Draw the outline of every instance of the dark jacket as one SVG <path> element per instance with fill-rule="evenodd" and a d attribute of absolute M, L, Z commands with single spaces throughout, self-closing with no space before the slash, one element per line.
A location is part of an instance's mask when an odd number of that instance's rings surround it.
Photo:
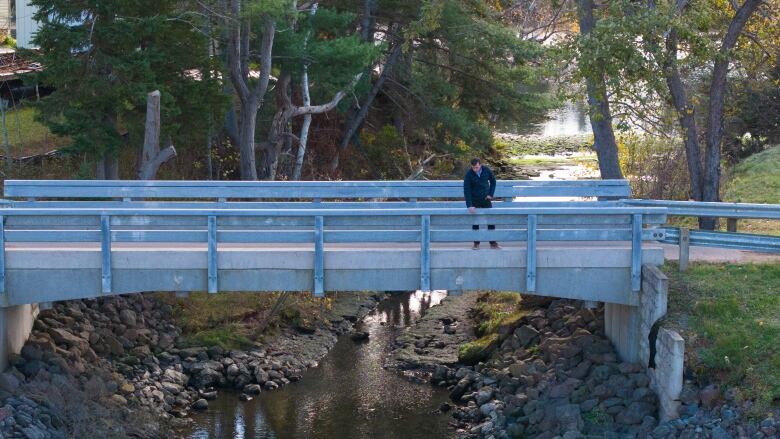
<path fill-rule="evenodd" d="M 491 170 L 487 166 L 482 165 L 481 170 L 481 174 L 479 177 L 470 167 L 464 177 L 464 196 L 467 207 L 473 207 L 471 206 L 481 207 L 483 203 L 488 195 L 493 196 L 495 192 L 496 184 L 496 180 Z"/>

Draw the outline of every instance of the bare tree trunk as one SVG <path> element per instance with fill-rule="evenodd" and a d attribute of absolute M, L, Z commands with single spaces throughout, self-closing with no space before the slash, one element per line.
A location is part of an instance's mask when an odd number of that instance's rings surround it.
<path fill-rule="evenodd" d="M 619 164 L 616 142 L 612 125 L 612 118 L 609 106 L 606 83 L 603 71 L 590 78 L 586 78 L 589 105 L 590 109 L 589 113 L 601 175 L 602 179 L 623 179 Z M 593 14 L 594 6 L 593 0 L 578 0 L 578 16 L 581 35 L 589 35 L 595 26 L 595 18 Z"/>
<path fill-rule="evenodd" d="M 311 105 L 297 106 L 293 105 L 287 89 L 290 79 L 289 74 L 283 73 L 276 88 L 278 92 L 279 109 L 274 117 L 267 139 L 263 144 L 263 151 L 265 152 L 264 165 L 261 178 L 272 180 L 276 178 L 276 171 L 278 164 L 278 158 L 283 138 L 284 128 L 289 120 L 295 117 L 325 113 L 334 109 L 346 94 L 350 90 L 355 86 L 362 76 L 362 72 L 355 76 L 351 82 L 346 87 L 335 94 L 331 101 L 320 105 Z"/>
<path fill-rule="evenodd" d="M 383 66 L 381 74 L 364 100 L 361 104 L 360 109 L 354 113 L 347 121 L 345 132 L 333 158 L 330 165 L 331 172 L 335 172 L 338 167 L 340 155 L 341 151 L 345 150 L 354 137 L 358 132 L 368 114 L 371 105 L 386 81 L 389 75 L 392 71 L 401 53 L 402 45 L 400 41 L 395 44 Z"/>
<path fill-rule="evenodd" d="M 306 114 L 303 119 L 299 139 L 299 143 L 292 180 L 300 180 L 303 163 L 307 145 L 309 129 L 311 124 L 312 118 L 312 114 Z M 311 101 L 309 88 L 308 69 L 308 62 L 303 63 L 303 69 L 301 83 L 303 106 L 311 106 Z M 312 31 L 309 29 L 306 34 L 304 41 L 304 53 L 305 51 Z M 310 16 L 315 16 L 318 7 L 318 3 L 314 3 L 311 8 Z M 365 0 L 366 2 L 370 3 L 374 0 Z"/>
<path fill-rule="evenodd" d="M 160 146 L 159 139 L 161 128 L 160 103 L 160 92 L 156 90 L 147 94 L 147 106 L 144 141 L 141 151 L 140 165 L 138 171 L 138 179 L 143 180 L 151 180 L 155 178 L 160 166 L 164 163 L 176 156 L 176 151 L 173 145 L 170 145 L 161 151 Z"/>
<path fill-rule="evenodd" d="M 709 107 L 706 142 L 705 159 L 705 173 L 703 195 L 703 201 L 719 201 L 720 165 L 722 139 L 723 135 L 723 117 L 728 69 L 731 57 L 729 53 L 734 47 L 743 29 L 750 17 L 762 2 L 762 0 L 746 0 L 737 11 L 729 26 L 718 53 L 713 69 L 709 95 Z"/>
<path fill-rule="evenodd" d="M 677 50 L 677 37 L 676 30 L 671 29 L 665 42 L 667 51 L 663 66 L 666 82 L 669 89 L 673 104 L 678 114 L 678 119 L 684 133 L 684 139 L 690 187 L 690 197 L 700 202 L 703 198 L 702 189 L 702 166 L 700 153 L 699 138 L 695 117 L 695 107 L 689 101 L 676 64 Z"/>
<path fill-rule="evenodd" d="M 258 176 L 257 172 L 255 154 L 255 141 L 256 117 L 258 110 L 256 105 L 252 102 L 247 102 L 241 106 L 241 114 L 239 126 L 239 140 L 240 166 L 241 180 L 257 180 Z"/>
<path fill-rule="evenodd" d="M 231 0 L 231 16 L 226 18 L 226 23 L 230 30 L 227 43 L 229 76 L 240 102 L 240 109 L 238 133 L 241 179 L 246 180 L 257 180 L 257 170 L 255 164 L 255 133 L 257 113 L 263 105 L 266 92 L 268 88 L 272 63 L 272 53 L 276 22 L 272 16 L 265 14 L 261 17 L 264 25 L 259 51 L 260 65 L 260 74 L 253 87 L 250 87 L 249 57 L 250 51 L 250 37 L 252 32 L 250 19 L 243 15 L 247 12 L 242 9 L 241 0 Z"/>
<path fill-rule="evenodd" d="M 312 114 L 306 114 L 304 117 L 301 128 L 299 139 L 299 143 L 292 180 L 300 180 L 303 163 L 306 150 L 309 130 L 312 119 Z M 307 66 L 304 66 L 302 77 L 302 88 L 303 102 L 304 106 L 311 106 L 311 100 L 309 90 L 308 72 Z"/>

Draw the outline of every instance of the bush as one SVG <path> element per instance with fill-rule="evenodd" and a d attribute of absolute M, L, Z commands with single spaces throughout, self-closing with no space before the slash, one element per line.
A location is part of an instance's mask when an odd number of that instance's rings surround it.
<path fill-rule="evenodd" d="M 628 132 L 618 135 L 618 151 L 620 164 L 623 174 L 631 183 L 633 198 L 643 198 L 684 200 L 689 198 L 689 182 L 686 158 L 683 143 L 678 139 L 665 139 L 639 133 Z"/>

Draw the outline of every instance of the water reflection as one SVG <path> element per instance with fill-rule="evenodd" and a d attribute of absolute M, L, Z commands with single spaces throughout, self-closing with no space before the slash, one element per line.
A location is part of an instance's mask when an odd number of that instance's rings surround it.
<path fill-rule="evenodd" d="M 263 393 L 250 402 L 240 402 L 234 394 L 224 394 L 211 404 L 207 412 L 195 414 L 195 427 L 185 436 L 198 439 L 237 438 L 287 439 L 298 438 L 386 438 L 432 439 L 448 437 L 448 416 L 433 413 L 447 397 L 447 390 L 411 383 L 393 371 L 386 370 L 381 367 L 396 335 L 446 296 L 444 291 L 397 294 L 380 303 L 377 309 L 365 319 L 360 328 L 370 334 L 369 342 L 356 343 L 344 336 L 319 366 L 306 372 L 300 382 L 291 384 L 277 391 Z"/>

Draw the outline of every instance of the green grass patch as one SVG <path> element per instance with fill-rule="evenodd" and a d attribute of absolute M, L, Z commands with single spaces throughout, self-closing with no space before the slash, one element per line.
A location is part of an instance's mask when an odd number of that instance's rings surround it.
<path fill-rule="evenodd" d="M 780 264 L 692 264 L 686 273 L 679 273 L 676 264 L 668 263 L 665 270 L 670 279 L 670 291 L 669 316 L 672 325 L 678 325 L 686 338 L 686 348 L 689 352 L 689 367 L 699 375 L 709 380 L 716 380 L 738 389 L 742 397 L 755 401 L 756 415 L 760 415 L 776 400 L 780 399 Z"/>
<path fill-rule="evenodd" d="M 188 346 L 211 346 L 218 345 L 228 349 L 244 349 L 265 335 L 272 333 L 282 325 L 295 327 L 312 326 L 319 318 L 319 300 L 309 295 L 295 294 L 288 296 L 284 304 L 274 316 L 269 317 L 270 312 L 280 293 L 233 293 L 211 294 L 201 292 L 190 294 L 188 298 L 178 299 L 169 294 L 159 293 L 158 299 L 173 306 L 173 316 L 178 326 L 182 328 L 182 337 Z M 268 319 L 264 332 L 260 333 L 258 328 Z"/>
<path fill-rule="evenodd" d="M 183 345 L 188 346 L 219 346 L 227 350 L 236 349 L 246 349 L 252 346 L 254 341 L 246 333 L 246 329 L 237 323 L 232 323 L 213 328 L 207 329 L 189 334 L 183 335 Z"/>
<path fill-rule="evenodd" d="M 723 200 L 731 202 L 780 204 L 780 146 L 775 146 L 759 153 L 752 155 L 735 166 L 729 173 L 723 192 Z M 763 234 L 780 235 L 780 221 L 760 220 L 738 220 L 738 230 L 742 232 Z"/>
<path fill-rule="evenodd" d="M 499 335 L 496 333 L 492 333 L 484 336 L 474 341 L 462 344 L 458 349 L 458 361 L 463 364 L 470 365 L 476 364 L 487 359 L 494 348 L 498 345 L 499 339 Z"/>
<path fill-rule="evenodd" d="M 8 138 L 12 156 L 16 157 L 40 154 L 62 147 L 68 143 L 69 139 L 53 135 L 46 126 L 34 120 L 37 110 L 32 107 L 21 105 L 6 111 L 6 126 Z M 4 134 L 0 128 L 0 150 L 5 146 Z"/>
<path fill-rule="evenodd" d="M 521 136 L 517 135 L 497 134 L 494 139 L 494 148 L 501 153 L 503 157 L 529 155 L 552 155 L 570 152 L 581 152 L 592 151 L 593 138 L 592 135 L 573 135 L 551 136 Z"/>
<path fill-rule="evenodd" d="M 515 323 L 526 314 L 521 309 L 521 297 L 519 294 L 510 292 L 502 292 L 500 293 L 486 293 L 478 299 L 474 317 L 478 323 L 475 331 L 478 336 L 482 336 L 499 332 L 501 327 L 508 327 Z"/>

